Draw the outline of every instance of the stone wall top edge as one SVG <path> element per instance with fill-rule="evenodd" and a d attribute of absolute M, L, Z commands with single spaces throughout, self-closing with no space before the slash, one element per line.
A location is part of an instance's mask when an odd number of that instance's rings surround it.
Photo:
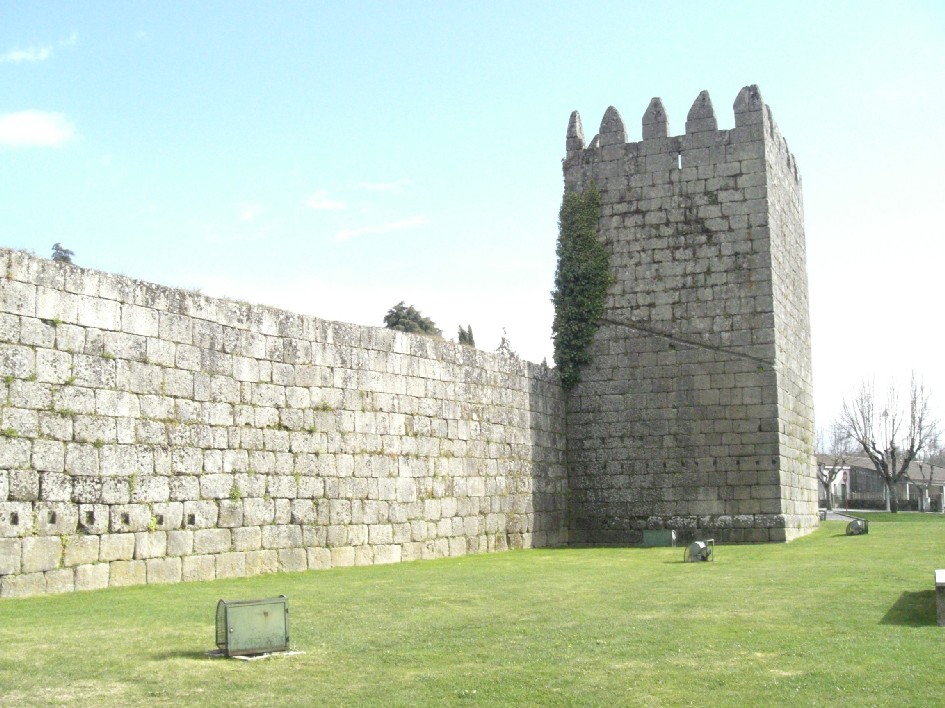
<path fill-rule="evenodd" d="M 577 155 L 583 157 L 583 162 L 600 160 L 603 154 L 601 148 L 623 146 L 627 152 L 646 154 L 665 151 L 669 148 L 683 152 L 716 144 L 738 144 L 763 141 L 775 145 L 778 150 L 786 151 L 789 161 L 794 160 L 767 104 L 763 102 L 758 86 L 745 86 L 738 95 L 733 106 L 736 126 L 732 129 L 718 129 L 714 110 L 707 91 L 700 92 L 689 112 L 685 125 L 685 133 L 669 135 L 669 121 L 659 97 L 652 99 L 642 118 L 642 140 L 628 141 L 626 127 L 616 108 L 609 106 L 601 122 L 600 131 L 586 145 L 580 115 L 577 110 L 571 113 L 568 127 L 566 168 Z M 663 142 L 662 148 L 653 150 L 656 141 Z M 755 125 L 763 127 L 763 131 L 749 129 Z"/>
<path fill-rule="evenodd" d="M 411 355 L 501 371 L 511 374 L 551 382 L 556 381 L 555 370 L 544 364 L 537 364 L 507 353 L 483 351 L 447 340 L 391 330 L 383 327 L 328 320 L 271 306 L 209 296 L 195 291 L 161 285 L 142 280 L 42 258 L 25 251 L 0 246 L 0 265 L 7 280 L 91 298 L 111 300 L 125 306 L 145 308 L 266 335 L 307 340 L 365 349 L 373 349 Z"/>

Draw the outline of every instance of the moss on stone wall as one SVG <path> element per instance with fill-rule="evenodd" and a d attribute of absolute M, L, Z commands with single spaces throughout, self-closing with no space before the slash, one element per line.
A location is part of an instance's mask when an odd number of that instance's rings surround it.
<path fill-rule="evenodd" d="M 583 192 L 569 192 L 564 195 L 559 217 L 559 235 L 557 245 L 558 261 L 552 298 L 555 309 L 553 325 L 554 357 L 563 387 L 570 390 L 580 379 L 580 367 L 590 361 L 588 348 L 597 330 L 604 311 L 604 301 L 607 290 L 612 281 L 609 263 L 609 255 L 598 236 L 601 201 L 601 196 L 596 186 L 592 185 Z"/>

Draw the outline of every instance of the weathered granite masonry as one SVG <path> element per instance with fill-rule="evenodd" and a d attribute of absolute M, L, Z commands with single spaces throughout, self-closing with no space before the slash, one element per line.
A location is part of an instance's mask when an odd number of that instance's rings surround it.
<path fill-rule="evenodd" d="M 786 541 L 817 525 L 807 290 L 801 194 L 796 165 L 756 87 L 745 87 L 735 101 L 735 129 L 719 130 L 706 92 L 692 106 L 683 136 L 670 137 L 661 101 L 654 99 L 643 118 L 643 141 L 629 144 L 618 111 L 608 108 L 598 136 L 586 148 L 578 113 L 571 115 L 564 171 L 567 191 L 597 183 L 603 194 L 602 237 L 611 254 L 614 283 L 582 382 L 566 396 L 548 368 L 432 338 L 334 322 L 221 300 L 0 249 L 0 597 L 409 560 L 530 546 L 640 542 L 644 528 L 671 528 L 728 542 Z"/>
<path fill-rule="evenodd" d="M 167 583 L 356 564 L 384 563 L 567 542 L 564 400 L 551 371 L 516 358 L 390 330 L 336 323 L 167 288 L 0 250 L 0 597 L 147 583 Z"/>
<path fill-rule="evenodd" d="M 580 116 L 571 114 L 564 168 L 565 190 L 581 190 L 595 182 L 603 194 L 601 234 L 610 253 L 614 282 L 607 297 L 605 318 L 593 344 L 593 360 L 567 401 L 571 542 L 639 542 L 643 529 L 671 527 L 725 541 L 785 541 L 807 532 L 817 524 L 808 303 L 800 177 L 795 162 L 756 86 L 744 87 L 734 103 L 735 129 L 719 131 L 709 95 L 701 92 L 689 112 L 684 135 L 671 137 L 662 103 L 655 97 L 642 117 L 642 142 L 628 143 L 624 123 L 614 107 L 607 109 L 598 134 L 586 148 Z"/>

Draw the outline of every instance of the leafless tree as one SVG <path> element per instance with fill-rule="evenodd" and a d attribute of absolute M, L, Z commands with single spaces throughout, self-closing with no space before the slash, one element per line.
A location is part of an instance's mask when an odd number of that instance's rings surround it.
<path fill-rule="evenodd" d="M 863 381 L 852 400 L 844 400 L 841 421 L 848 435 L 862 448 L 886 486 L 886 510 L 896 513 L 898 509 L 896 483 L 906 475 L 910 464 L 923 449 L 937 437 L 937 423 L 932 417 L 929 404 L 929 394 L 921 381 L 917 381 L 914 373 L 910 380 L 908 404 L 901 406 L 895 384 L 889 385 L 884 402 L 878 400 L 874 383 Z"/>
<path fill-rule="evenodd" d="M 824 491 L 827 510 L 833 510 L 832 484 L 853 453 L 852 441 L 845 427 L 842 422 L 835 421 L 827 431 L 821 430 L 817 438 L 817 447 L 819 455 L 827 457 L 829 461 L 824 462 L 818 461 L 817 467 L 819 481 Z"/>
<path fill-rule="evenodd" d="M 936 467 L 943 468 L 942 457 L 943 451 L 939 446 L 937 439 L 933 439 L 928 444 L 917 465 L 919 470 L 919 480 L 912 479 L 921 492 L 921 510 L 929 511 L 928 502 L 930 501 L 934 471 Z M 926 471 L 929 473 L 926 477 Z"/>

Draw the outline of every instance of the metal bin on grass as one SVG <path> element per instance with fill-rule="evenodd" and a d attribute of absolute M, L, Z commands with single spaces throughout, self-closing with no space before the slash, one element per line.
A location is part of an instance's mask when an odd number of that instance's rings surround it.
<path fill-rule="evenodd" d="M 247 655 L 283 651 L 289 651 L 289 639 L 287 596 L 281 595 L 275 598 L 233 601 L 222 600 L 218 602 L 216 613 L 216 643 L 219 650 L 227 656 Z"/>

